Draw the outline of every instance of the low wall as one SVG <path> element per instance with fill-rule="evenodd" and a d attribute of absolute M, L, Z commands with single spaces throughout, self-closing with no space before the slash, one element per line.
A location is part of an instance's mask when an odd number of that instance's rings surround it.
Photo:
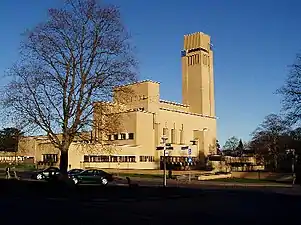
<path fill-rule="evenodd" d="M 232 172 L 232 177 L 235 178 L 240 178 L 253 179 L 257 179 L 274 180 L 279 180 L 283 178 L 284 177 L 291 176 L 291 174 L 289 173 L 283 173 L 265 172 L 260 171 L 258 172 Z"/>

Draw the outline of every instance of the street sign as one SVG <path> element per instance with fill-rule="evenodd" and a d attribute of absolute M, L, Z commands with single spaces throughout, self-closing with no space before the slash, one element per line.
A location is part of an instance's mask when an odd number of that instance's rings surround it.
<path fill-rule="evenodd" d="M 173 150 L 173 147 L 169 146 L 171 147 L 166 147 L 166 150 Z"/>
<path fill-rule="evenodd" d="M 186 146 L 183 146 L 182 145 L 181 150 L 186 150 L 190 147 Z"/>
<path fill-rule="evenodd" d="M 192 151 L 189 147 L 188 152 L 188 154 L 191 155 Z"/>
<path fill-rule="evenodd" d="M 155 150 L 164 150 L 164 146 L 159 146 L 155 148 L 157 149 Z"/>

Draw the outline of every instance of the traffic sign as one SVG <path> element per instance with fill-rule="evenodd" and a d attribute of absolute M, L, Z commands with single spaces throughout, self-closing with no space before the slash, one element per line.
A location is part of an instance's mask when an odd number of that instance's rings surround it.
<path fill-rule="evenodd" d="M 188 163 L 192 163 L 192 158 L 189 157 L 188 159 Z"/>
<path fill-rule="evenodd" d="M 188 154 L 191 155 L 192 151 L 189 147 L 188 152 Z"/>
<path fill-rule="evenodd" d="M 169 152 L 167 150 L 165 153 L 165 156 L 169 156 Z"/>

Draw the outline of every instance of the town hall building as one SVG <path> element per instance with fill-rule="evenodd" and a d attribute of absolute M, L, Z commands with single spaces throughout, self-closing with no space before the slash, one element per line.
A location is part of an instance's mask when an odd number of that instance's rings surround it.
<path fill-rule="evenodd" d="M 213 70 L 213 53 L 209 36 L 200 32 L 184 35 L 184 47 L 181 52 L 182 72 L 182 103 L 173 102 L 160 99 L 160 83 L 149 80 L 142 81 L 115 88 L 112 103 L 94 102 L 94 117 L 95 125 L 91 133 L 91 142 L 85 143 L 75 140 L 71 145 L 69 151 L 69 168 L 93 168 L 144 169 L 157 169 L 162 166 L 163 152 L 157 148 L 162 146 L 164 141 L 172 146 L 174 150 L 167 150 L 167 163 L 177 169 L 185 169 L 189 158 L 192 160 L 191 165 L 197 168 L 204 165 L 207 155 L 216 154 L 216 125 Z M 27 137 L 20 141 L 20 147 L 28 150 L 34 158 L 36 163 L 59 163 L 59 151 L 53 147 L 46 137 Z M 116 112 L 120 125 L 114 130 L 104 133 L 99 124 L 103 117 L 103 112 L 99 108 L 105 105 L 116 105 L 120 106 Z M 131 94 L 123 95 L 124 90 L 130 90 Z"/>

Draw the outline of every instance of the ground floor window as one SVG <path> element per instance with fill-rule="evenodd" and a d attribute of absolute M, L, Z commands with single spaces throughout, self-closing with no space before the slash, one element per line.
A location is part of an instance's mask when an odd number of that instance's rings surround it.
<path fill-rule="evenodd" d="M 154 162 L 155 160 L 154 161 L 154 156 L 140 156 L 140 162 Z"/>
<path fill-rule="evenodd" d="M 117 162 L 121 163 L 128 162 L 136 162 L 136 157 L 134 156 L 113 156 L 101 155 L 97 156 L 93 155 L 85 155 L 84 158 L 84 162 Z"/>
<path fill-rule="evenodd" d="M 189 168 L 192 169 L 196 167 L 198 163 L 198 158 L 196 157 L 191 157 L 192 161 L 190 164 L 188 161 L 189 157 L 173 156 L 166 156 L 166 165 L 167 169 L 178 170 L 188 170 Z M 164 156 L 161 156 L 160 159 L 160 169 L 163 169 L 164 167 Z"/>
<path fill-rule="evenodd" d="M 44 154 L 42 155 L 43 161 L 44 162 L 49 162 L 54 163 L 58 162 L 58 154 Z"/>

